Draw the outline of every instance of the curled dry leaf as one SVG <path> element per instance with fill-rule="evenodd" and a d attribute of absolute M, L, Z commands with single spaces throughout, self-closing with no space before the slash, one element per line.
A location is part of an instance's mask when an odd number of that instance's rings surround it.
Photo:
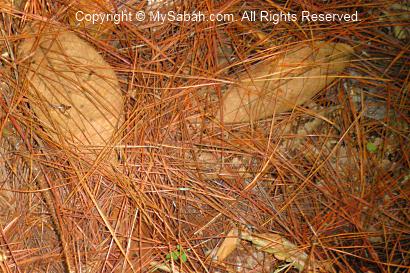
<path fill-rule="evenodd" d="M 26 27 L 24 35 L 31 36 L 22 42 L 19 48 L 19 57 L 28 57 L 23 64 L 24 69 L 27 69 L 28 95 L 31 107 L 45 129 L 56 143 L 61 141 L 78 146 L 103 146 L 107 144 L 115 131 L 122 118 L 123 102 L 120 87 L 115 73 L 111 67 L 93 47 L 73 33 L 61 28 L 38 24 L 34 24 Z"/>
<path fill-rule="evenodd" d="M 300 271 L 303 271 L 308 263 L 309 258 L 307 254 L 291 242 L 279 235 L 274 233 L 252 234 L 245 231 L 241 231 L 240 234 L 240 238 L 250 242 L 262 251 L 273 254 L 275 258 L 279 260 L 288 262 L 292 264 L 296 268 Z M 314 272 L 334 272 L 333 266 L 329 263 L 315 263 L 311 262 L 309 265 L 309 272 L 313 271 Z"/>
<path fill-rule="evenodd" d="M 224 240 L 221 245 L 216 252 L 215 257 L 218 261 L 222 261 L 227 257 L 236 249 L 240 242 L 240 240 L 238 236 L 238 229 L 234 228 L 235 229 L 231 229 Z"/>
<path fill-rule="evenodd" d="M 339 73 L 342 72 L 349 62 L 350 57 L 353 53 L 353 49 L 349 45 L 338 43 L 312 42 L 291 48 L 274 59 L 259 63 L 248 72 L 240 75 L 238 81 L 227 90 L 223 97 L 222 110 L 217 111 L 216 118 L 226 123 L 246 122 L 258 120 L 269 117 L 276 113 L 284 112 L 304 103 L 310 99 L 330 83 L 337 78 Z"/>
<path fill-rule="evenodd" d="M 277 234 L 272 233 L 260 234 L 251 234 L 243 231 L 240 235 L 241 239 L 252 242 L 256 246 L 265 252 L 273 254 L 278 260 L 285 261 L 292 263 L 294 267 L 300 270 L 303 270 L 306 264 L 308 258 L 307 254 L 300 250 L 299 250 L 297 246 L 293 244 L 289 241 Z"/>
<path fill-rule="evenodd" d="M 221 245 L 213 256 L 219 261 L 225 260 L 237 247 L 240 243 L 241 240 L 249 241 L 258 249 L 267 253 L 273 254 L 275 258 L 281 261 L 285 261 L 290 263 L 300 271 L 303 271 L 308 263 L 308 255 L 291 242 L 278 234 L 270 233 L 257 234 L 255 233 L 250 233 L 244 230 L 239 231 L 235 228 L 230 230 L 227 236 L 224 240 Z M 334 272 L 333 268 L 330 263 L 317 263 L 309 262 L 310 268 L 319 272 Z"/>

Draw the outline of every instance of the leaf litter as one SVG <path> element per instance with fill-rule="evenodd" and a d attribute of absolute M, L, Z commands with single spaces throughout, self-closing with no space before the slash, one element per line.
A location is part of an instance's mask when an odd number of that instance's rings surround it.
<path fill-rule="evenodd" d="M 79 260 L 88 270 L 149 268 L 171 272 L 232 271 L 234 262 L 245 272 L 256 265 L 246 259 L 240 260 L 241 245 L 247 242 L 254 256 L 261 252 L 269 253 L 277 261 L 261 270 L 288 268 L 328 272 L 358 268 L 364 270 L 392 266 L 401 271 L 406 265 L 402 250 L 405 245 L 406 212 L 407 176 L 405 165 L 406 100 L 401 53 L 387 65 L 360 56 L 377 56 L 374 50 L 385 57 L 401 47 L 399 41 L 392 43 L 393 51 L 382 47 L 381 41 L 363 37 L 353 25 L 350 31 L 369 41 L 368 45 L 344 38 L 343 43 L 329 42 L 325 34 L 314 41 L 270 42 L 262 49 L 268 28 L 249 35 L 243 42 L 227 27 L 224 33 L 224 59 L 217 62 L 233 81 L 222 89 L 217 74 L 208 74 L 213 68 L 215 54 L 199 44 L 196 36 L 179 36 L 179 44 L 163 35 L 153 35 L 148 42 L 131 30 L 126 39 L 118 31 L 107 26 L 103 36 L 92 35 L 103 40 L 118 34 L 118 42 L 103 48 L 113 50 L 110 55 L 121 57 L 109 64 L 95 46 L 59 23 L 28 23 L 22 34 L 26 39 L 18 45 L 19 79 L 14 78 L 16 66 L 10 65 L 10 46 L 1 57 L 10 81 L 2 91 L 2 140 L 7 144 L 1 154 L 3 159 L 2 181 L 33 180 L 33 171 L 42 173 L 48 182 L 30 189 L 32 195 L 53 189 L 52 202 L 42 200 L 57 222 L 72 225 L 72 234 L 62 227 L 60 237 L 31 228 L 34 236 L 47 236 L 54 253 L 47 256 L 41 241 L 20 240 L 27 246 L 41 246 L 41 253 L 26 252 L 31 258 L 17 256 L 19 249 L 7 242 L 21 238 L 19 233 L 3 235 L 7 248 L 2 249 L 2 265 L 21 267 L 40 261 L 39 268 L 62 253 L 69 268 L 78 267 L 71 261 Z M 10 194 L 19 189 L 27 202 L 27 187 L 20 182 L 18 188 L 8 182 L 2 188 L 0 201 L 12 214 L 2 215 L 2 225 L 15 230 L 20 219 L 12 216 L 15 197 Z M 77 159 L 92 155 L 91 160 L 102 150 L 118 150 L 115 145 L 123 147 L 119 159 L 109 151 L 97 173 Z M 124 64 L 131 65 L 133 58 L 143 59 L 124 49 L 134 48 L 131 37 L 150 46 L 144 48 L 134 47 L 151 58 L 124 71 Z M 91 242 L 97 255 L 87 260 L 75 246 L 64 244 L 83 237 L 85 250 Z M 382 115 L 368 112 L 366 94 L 372 94 L 385 109 Z M 407 39 L 404 31 L 393 23 L 403 18 L 391 16 L 389 34 L 399 40 Z M 243 53 L 269 56 L 250 66 L 243 62 Z M 340 82 L 359 85 L 359 97 L 353 98 Z M 165 24 L 151 29 L 158 33 L 172 33 L 176 27 Z M 352 80 L 343 78 L 353 70 L 366 76 Z M 55 6 L 30 6 L 32 11 L 55 8 Z M 337 90 L 330 103 L 324 90 Z M 24 157 L 20 171 L 12 161 Z M 90 221 L 87 225 L 74 219 L 74 214 Z M 25 211 L 26 219 L 36 219 L 32 214 L 38 210 Z M 231 221 L 248 228 L 231 229 Z M 25 79 L 20 90 L 13 81 Z M 247 24 L 238 24 L 237 29 L 246 32 Z M 184 60 L 177 53 L 189 49 Z M 112 175 L 112 169 L 128 178 Z M 105 238 L 111 238 L 116 243 L 110 246 Z M 385 257 L 381 246 L 392 253 Z M 76 176 L 81 185 L 72 187 Z M 334 31 L 343 33 L 343 28 L 334 27 Z M 58 262 L 51 266 L 62 269 Z M 392 78 L 399 84 L 390 85 Z M 222 232 L 225 239 L 217 239 Z"/>

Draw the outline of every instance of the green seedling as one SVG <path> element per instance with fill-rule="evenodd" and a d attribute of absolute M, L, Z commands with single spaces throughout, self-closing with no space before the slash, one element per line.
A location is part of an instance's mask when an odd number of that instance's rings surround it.
<path fill-rule="evenodd" d="M 187 257 L 186 253 L 179 244 L 178 246 L 177 244 L 177 249 L 166 255 L 166 259 L 169 260 L 177 261 L 179 260 L 183 263 L 187 261 Z"/>
<path fill-rule="evenodd" d="M 366 148 L 368 152 L 373 153 L 377 152 L 377 147 L 378 149 L 377 145 L 371 142 L 369 142 L 366 144 Z"/>

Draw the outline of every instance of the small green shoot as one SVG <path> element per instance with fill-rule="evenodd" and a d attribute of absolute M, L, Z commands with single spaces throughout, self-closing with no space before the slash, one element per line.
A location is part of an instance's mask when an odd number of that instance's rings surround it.
<path fill-rule="evenodd" d="M 368 152 L 373 153 L 377 152 L 378 147 L 377 146 L 377 145 L 371 142 L 369 142 L 366 144 L 366 148 Z"/>
<path fill-rule="evenodd" d="M 180 245 L 177 245 L 177 250 L 175 250 L 170 253 L 166 255 L 166 259 L 175 261 L 179 260 L 183 263 L 187 261 L 187 256 L 185 252 Z"/>

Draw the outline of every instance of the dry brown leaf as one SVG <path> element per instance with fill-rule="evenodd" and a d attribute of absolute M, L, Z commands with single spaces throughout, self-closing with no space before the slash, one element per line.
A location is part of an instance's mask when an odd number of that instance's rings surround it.
<path fill-rule="evenodd" d="M 410 5 L 400 4 L 394 4 L 390 6 L 390 12 L 386 11 L 384 11 L 389 17 L 393 24 L 393 32 L 395 37 L 401 40 L 405 40 L 409 37 L 410 33 L 410 27 L 405 24 L 401 25 L 396 23 L 399 21 L 408 22 L 410 19 Z"/>
<path fill-rule="evenodd" d="M 268 253 L 274 254 L 275 258 L 282 261 L 286 261 L 292 263 L 294 267 L 300 270 L 303 270 L 306 264 L 308 258 L 307 254 L 302 251 L 298 249 L 298 247 L 286 239 L 277 234 L 272 233 L 260 234 L 251 234 L 244 231 L 240 235 L 241 239 L 252 242 L 256 246 L 261 250 Z"/>
<path fill-rule="evenodd" d="M 240 239 L 248 241 L 255 245 L 260 250 L 274 255 L 276 259 L 283 261 L 289 262 L 296 268 L 300 271 L 304 270 L 309 258 L 307 254 L 291 242 L 278 234 L 273 233 L 253 234 L 249 233 L 245 231 L 239 232 Z M 334 270 L 331 263 L 325 262 L 310 262 L 310 264 L 308 272 L 334 272 Z"/>
<path fill-rule="evenodd" d="M 223 242 L 214 255 L 217 261 L 222 262 L 237 248 L 241 240 L 244 240 L 250 242 L 259 250 L 268 253 L 273 254 L 275 258 L 281 261 L 285 261 L 292 264 L 292 266 L 296 268 L 300 271 L 303 271 L 308 263 L 309 256 L 297 246 L 285 238 L 276 233 L 264 233 L 262 234 L 250 233 L 244 230 L 239 231 L 235 228 L 230 230 Z M 309 264 L 309 272 L 334 272 L 333 268 L 329 262 L 311 262 Z"/>
<path fill-rule="evenodd" d="M 230 230 L 226 237 L 218 249 L 215 255 L 215 256 L 218 261 L 222 261 L 227 257 L 236 249 L 240 242 L 240 238 L 238 236 L 238 230 L 235 228 Z"/>
<path fill-rule="evenodd" d="M 30 35 L 30 38 L 24 40 L 19 47 L 19 54 L 21 58 L 29 56 L 24 64 L 27 69 L 28 91 L 30 105 L 45 129 L 56 143 L 61 141 L 78 146 L 106 146 L 122 119 L 123 101 L 119 84 L 115 73 L 111 67 L 92 46 L 73 33 L 61 28 L 35 24 L 26 28 L 25 35 Z"/>
<path fill-rule="evenodd" d="M 273 60 L 266 61 L 257 65 L 247 73 L 241 74 L 236 84 L 232 85 L 223 96 L 222 113 L 220 109 L 216 114 L 216 118 L 226 123 L 246 122 L 254 121 L 272 116 L 275 113 L 279 113 L 290 110 L 296 106 L 303 104 L 310 99 L 331 82 L 337 78 L 339 73 L 342 72 L 349 62 L 349 58 L 353 53 L 353 49 L 346 44 L 336 43 L 313 42 L 301 46 L 299 45 L 290 49 Z"/>

